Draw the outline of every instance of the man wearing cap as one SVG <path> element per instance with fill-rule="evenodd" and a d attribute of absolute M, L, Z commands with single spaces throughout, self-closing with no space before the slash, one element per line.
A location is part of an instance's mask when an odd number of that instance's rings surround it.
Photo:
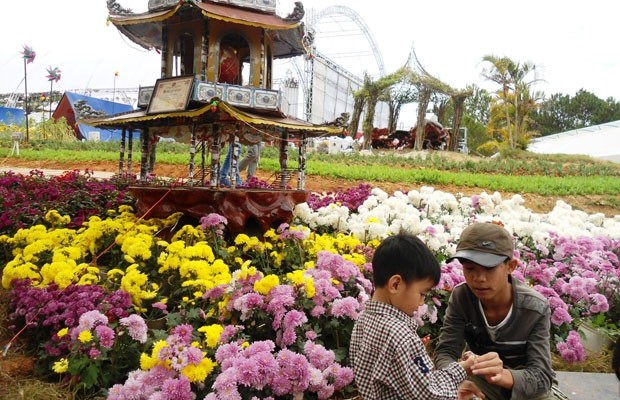
<path fill-rule="evenodd" d="M 518 263 L 514 256 L 514 239 L 506 229 L 494 223 L 474 223 L 466 228 L 461 234 L 455 255 L 449 261 L 457 258 L 462 265 L 465 282 L 455 287 L 450 297 L 434 356 L 436 367 L 440 369 L 444 366 L 461 358 L 465 348 L 478 355 L 469 378 L 485 393 L 485 399 L 539 400 L 565 398 L 557 388 L 552 389 L 556 377 L 551 364 L 550 341 L 550 309 L 547 299 L 526 284 L 511 276 Z"/>

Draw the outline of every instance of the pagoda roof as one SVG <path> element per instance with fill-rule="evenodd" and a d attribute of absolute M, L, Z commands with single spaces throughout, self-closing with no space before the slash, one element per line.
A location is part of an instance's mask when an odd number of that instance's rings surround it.
<path fill-rule="evenodd" d="M 265 29 L 267 34 L 272 35 L 274 45 L 273 54 L 274 58 L 286 58 L 305 54 L 302 44 L 302 38 L 304 34 L 304 26 L 301 21 L 283 18 L 279 16 L 237 7 L 231 5 L 208 2 L 188 2 L 180 0 L 177 4 L 167 9 L 140 13 L 122 14 L 118 15 L 110 14 L 108 18 L 121 32 L 134 42 L 147 50 L 156 49 L 161 50 L 163 46 L 162 41 L 162 22 L 173 17 L 184 7 L 197 7 L 205 17 L 237 24 L 258 27 Z"/>
<path fill-rule="evenodd" d="M 146 127 L 157 127 L 167 125 L 185 125 L 190 122 L 198 125 L 219 122 L 242 122 L 259 131 L 276 129 L 285 129 L 293 135 L 303 132 L 309 137 L 317 137 L 343 134 L 343 127 L 329 124 L 318 125 L 296 118 L 288 116 L 280 112 L 268 111 L 258 111 L 254 109 L 241 109 L 219 100 L 217 106 L 222 116 L 212 112 L 212 103 L 202 104 L 196 108 L 181 111 L 152 114 L 148 114 L 146 110 L 138 110 L 106 117 L 84 120 L 80 121 L 93 127 L 117 129 L 124 128 L 142 129 Z"/>

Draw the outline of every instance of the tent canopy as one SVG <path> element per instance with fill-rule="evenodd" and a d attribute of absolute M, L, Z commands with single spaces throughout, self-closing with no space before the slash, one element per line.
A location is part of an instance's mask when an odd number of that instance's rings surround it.
<path fill-rule="evenodd" d="M 541 154 L 578 154 L 620 163 L 620 120 L 603 124 L 564 132 L 535 139 L 531 143 L 528 147 L 529 151 Z"/>
<path fill-rule="evenodd" d="M 64 117 L 69 125 L 73 127 L 79 140 L 106 141 L 120 141 L 122 131 L 119 129 L 109 129 L 93 127 L 81 122 L 85 120 L 98 117 L 102 117 L 132 111 L 134 108 L 130 105 L 87 96 L 71 92 L 65 92 L 53 114 L 54 120 Z"/>

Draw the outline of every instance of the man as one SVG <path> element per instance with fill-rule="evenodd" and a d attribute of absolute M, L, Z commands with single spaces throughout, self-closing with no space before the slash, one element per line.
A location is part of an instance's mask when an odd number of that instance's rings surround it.
<path fill-rule="evenodd" d="M 441 368 L 460 358 L 466 346 L 488 364 L 495 363 L 496 369 L 490 374 L 486 368 L 484 373 L 474 364 L 470 378 L 484 393 L 486 400 L 500 399 L 527 400 L 555 399 L 554 392 L 562 399 L 561 392 L 551 389 L 556 377 L 551 365 L 550 338 L 550 309 L 547 299 L 529 286 L 511 276 L 518 263 L 514 257 L 514 238 L 505 228 L 493 223 L 474 223 L 466 228 L 462 233 L 453 259 L 458 259 L 462 265 L 465 283 L 455 287 L 450 298 L 434 355 L 437 368 Z"/>
<path fill-rule="evenodd" d="M 256 171 L 260 157 L 260 153 L 262 145 L 262 142 L 258 142 L 247 147 L 247 152 L 245 156 L 239 163 L 239 172 L 241 173 L 247 169 L 246 181 L 248 180 L 256 174 Z"/>

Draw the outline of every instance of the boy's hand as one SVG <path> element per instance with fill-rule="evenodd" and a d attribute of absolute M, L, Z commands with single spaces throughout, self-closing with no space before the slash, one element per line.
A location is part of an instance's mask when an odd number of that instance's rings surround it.
<path fill-rule="evenodd" d="M 472 368 L 474 364 L 476 361 L 477 356 L 472 352 L 468 351 L 463 354 L 460 362 L 459 363 L 466 371 L 468 375 L 472 374 Z"/>

